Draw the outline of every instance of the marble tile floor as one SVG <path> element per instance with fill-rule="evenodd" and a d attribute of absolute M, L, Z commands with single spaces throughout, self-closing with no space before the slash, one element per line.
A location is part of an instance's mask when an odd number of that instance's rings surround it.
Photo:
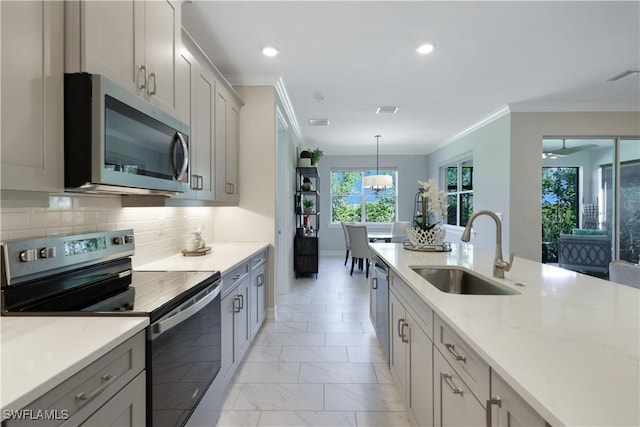
<path fill-rule="evenodd" d="M 348 275 L 350 264 L 343 266 L 344 257 L 323 257 L 320 261 L 320 269 L 317 280 L 312 276 L 295 279 L 288 293 L 279 296 L 277 320 L 265 323 L 237 374 L 224 403 L 218 426 L 383 426 L 404 427 L 410 425 L 400 397 L 388 370 L 369 319 L 368 308 L 368 283 L 363 272 L 355 270 L 353 276 Z"/>

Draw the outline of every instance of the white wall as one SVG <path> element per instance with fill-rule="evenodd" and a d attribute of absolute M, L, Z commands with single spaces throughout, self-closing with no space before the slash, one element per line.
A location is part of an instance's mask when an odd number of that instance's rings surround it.
<path fill-rule="evenodd" d="M 473 156 L 474 176 L 474 211 L 483 210 L 488 210 L 502 214 L 503 226 L 503 246 L 505 253 L 509 250 L 509 226 L 510 220 L 509 197 L 511 185 L 510 175 L 511 171 L 510 162 L 510 115 L 505 115 L 468 134 L 428 156 L 429 177 L 438 180 L 440 168 L 469 155 Z M 494 222 L 488 217 L 484 216 L 479 218 L 473 223 L 474 236 L 471 242 L 479 247 L 494 250 L 496 235 Z M 453 241 L 458 241 L 460 236 L 459 232 L 448 232 L 447 239 Z M 439 187 L 444 189 L 444 183 L 439 181 Z M 540 152 L 537 157 L 542 157 Z"/>
<path fill-rule="evenodd" d="M 325 155 L 319 162 L 320 185 L 319 189 L 320 195 L 320 249 L 323 254 L 344 251 L 344 235 L 340 225 L 331 225 L 330 170 L 335 169 L 362 168 L 375 169 L 376 161 L 376 156 L 332 156 Z M 414 198 L 418 188 L 417 180 L 424 180 L 428 177 L 427 168 L 427 155 L 405 156 L 380 155 L 379 159 L 380 169 L 397 168 L 398 172 L 398 221 L 411 221 L 413 217 L 413 210 Z M 384 227 L 390 231 L 390 225 Z"/>

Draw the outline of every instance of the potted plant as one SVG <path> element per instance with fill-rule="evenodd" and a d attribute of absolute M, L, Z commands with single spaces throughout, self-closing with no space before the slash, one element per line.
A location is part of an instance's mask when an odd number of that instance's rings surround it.
<path fill-rule="evenodd" d="M 304 191 L 312 191 L 313 189 L 311 181 L 308 177 L 305 177 L 304 176 L 303 181 L 301 188 Z"/>
<path fill-rule="evenodd" d="M 317 166 L 317 164 L 319 160 L 323 155 L 323 151 L 318 148 L 316 148 L 316 149 L 310 152 L 311 158 L 311 166 Z"/>
<path fill-rule="evenodd" d="M 423 248 L 436 245 L 442 245 L 446 234 L 446 230 L 437 226 L 441 223 L 437 221 L 430 222 L 430 215 L 436 217 L 439 215 L 442 219 L 446 215 L 448 206 L 447 193 L 438 189 L 433 179 L 428 181 L 418 181 L 420 187 L 416 197 L 416 210 L 421 213 L 414 218 L 413 228 L 407 228 L 407 235 L 412 245 L 416 248 Z"/>
<path fill-rule="evenodd" d="M 298 163 L 298 167 L 310 167 L 311 165 L 311 152 L 307 150 L 302 150 L 304 151 L 300 152 Z"/>
<path fill-rule="evenodd" d="M 307 214 L 313 214 L 313 211 L 314 201 L 310 199 L 305 199 L 303 202 L 304 209 L 304 213 Z"/>

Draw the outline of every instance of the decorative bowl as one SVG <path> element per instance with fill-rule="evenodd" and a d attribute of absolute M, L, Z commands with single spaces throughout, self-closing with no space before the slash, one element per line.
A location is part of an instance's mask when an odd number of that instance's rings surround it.
<path fill-rule="evenodd" d="M 414 248 L 423 248 L 438 245 L 443 245 L 446 234 L 446 230 L 445 229 L 437 227 L 427 231 L 416 228 L 407 228 L 407 234 L 408 238 Z"/>

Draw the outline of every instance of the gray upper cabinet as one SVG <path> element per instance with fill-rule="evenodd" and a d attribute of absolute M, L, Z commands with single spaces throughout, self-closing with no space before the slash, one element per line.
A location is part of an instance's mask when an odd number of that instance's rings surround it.
<path fill-rule="evenodd" d="M 63 85 L 64 3 L 51 1 L 2 1 L 0 5 L 1 24 L 0 28 L 1 48 L 1 116 L 0 120 L 1 178 L 2 190 L 24 190 L 50 192 L 62 191 L 64 187 L 63 178 Z"/>
<path fill-rule="evenodd" d="M 181 79 L 176 73 L 179 68 L 181 43 L 181 8 L 178 2 L 165 0 L 159 1 L 150 0 L 146 1 L 126 0 L 127 1 L 91 1 L 67 2 L 65 6 L 65 72 L 86 72 L 103 75 L 171 115 L 181 117 L 177 107 L 177 84 Z"/>

